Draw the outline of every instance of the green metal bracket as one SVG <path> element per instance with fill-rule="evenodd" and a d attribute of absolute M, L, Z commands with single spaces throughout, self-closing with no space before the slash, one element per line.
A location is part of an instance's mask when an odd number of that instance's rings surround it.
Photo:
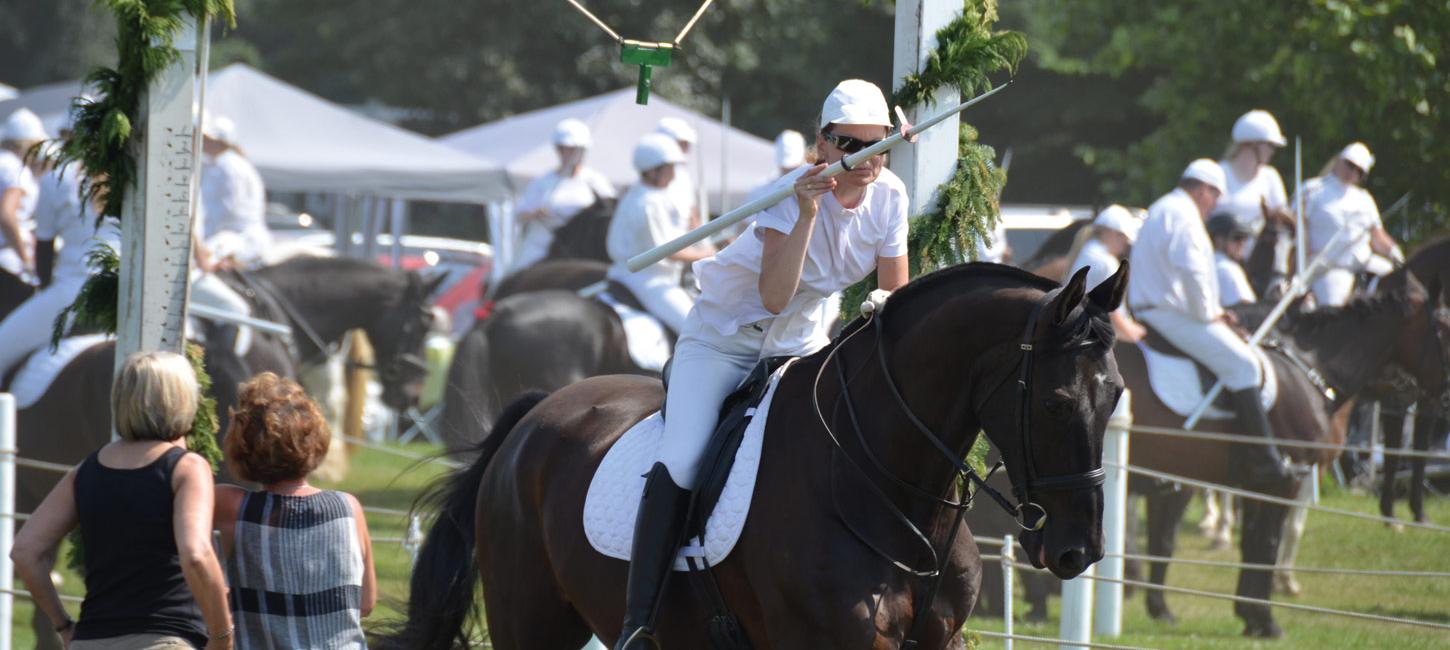
<path fill-rule="evenodd" d="M 652 67 L 666 67 L 670 65 L 675 48 L 674 43 L 660 42 L 648 42 L 632 40 L 621 40 L 621 61 L 626 64 L 639 66 L 636 100 L 637 104 L 644 105 L 648 103 L 651 86 Z"/>

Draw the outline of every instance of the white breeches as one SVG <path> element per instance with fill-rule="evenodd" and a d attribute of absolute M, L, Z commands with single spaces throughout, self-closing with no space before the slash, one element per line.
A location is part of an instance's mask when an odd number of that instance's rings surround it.
<path fill-rule="evenodd" d="M 51 339 L 55 319 L 63 310 L 74 302 L 86 278 L 79 276 L 56 278 L 54 282 L 28 299 L 0 321 L 0 375 L 9 370 L 33 352 L 45 346 Z"/>
<path fill-rule="evenodd" d="M 546 227 L 536 223 L 530 223 L 526 228 L 515 259 L 511 266 L 510 273 L 533 265 L 546 258 L 554 240 L 554 233 Z"/>
<path fill-rule="evenodd" d="M 1170 309 L 1158 308 L 1144 311 L 1137 317 L 1156 330 L 1165 338 L 1208 368 L 1231 391 L 1260 387 L 1262 375 L 1257 357 L 1247 343 L 1236 334 L 1228 325 L 1220 321 L 1205 323 L 1190 318 Z"/>
<path fill-rule="evenodd" d="M 763 328 L 747 325 L 731 336 L 722 336 L 702 324 L 696 314 L 691 313 L 674 351 L 670 377 L 671 390 L 667 393 L 665 429 L 659 459 L 666 466 L 677 485 L 690 489 L 695 487 L 702 454 L 718 422 L 720 408 L 725 398 L 738 387 L 758 362 L 765 335 Z"/>
<path fill-rule="evenodd" d="M 618 281 L 629 289 L 642 306 L 672 331 L 678 334 L 683 332 L 686 320 L 694 305 L 694 298 L 679 283 L 646 276 L 642 274 L 628 274 L 616 277 Z"/>
<path fill-rule="evenodd" d="M 192 280 L 190 298 L 194 302 L 216 309 L 230 312 L 245 316 L 252 316 L 250 304 L 217 276 L 209 273 L 200 273 Z M 252 333 L 251 327 L 237 325 L 237 334 L 234 346 L 235 353 L 240 356 L 244 356 L 250 348 Z"/>
<path fill-rule="evenodd" d="M 1342 306 L 1347 302 L 1353 293 L 1356 277 L 1353 271 L 1340 268 L 1329 268 L 1312 285 L 1312 289 L 1317 305 L 1321 307 L 1332 306 Z"/>

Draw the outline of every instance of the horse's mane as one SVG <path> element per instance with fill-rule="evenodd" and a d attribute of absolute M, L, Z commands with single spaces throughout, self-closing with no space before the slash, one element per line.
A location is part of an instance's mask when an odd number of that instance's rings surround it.
<path fill-rule="evenodd" d="M 1396 284 L 1374 294 L 1356 296 L 1342 306 L 1326 307 L 1296 315 L 1288 328 L 1298 347 L 1318 354 L 1320 363 L 1329 369 L 1337 370 L 1343 379 L 1357 378 L 1365 380 L 1364 374 L 1378 371 L 1376 364 L 1381 363 L 1377 346 L 1363 344 L 1364 337 L 1376 335 L 1393 336 L 1393 331 L 1374 332 L 1375 327 L 1383 328 L 1384 322 L 1396 322 L 1406 317 L 1413 310 L 1407 282 L 1397 282 L 1393 276 L 1385 281 Z M 1403 274 L 1399 274 L 1399 278 L 1409 278 Z"/>
<path fill-rule="evenodd" d="M 392 274 L 394 270 L 367 259 L 344 257 L 300 255 L 266 268 L 279 272 L 300 273 L 329 272 L 341 272 L 354 273 L 359 272 L 376 273 L 381 272 Z"/>

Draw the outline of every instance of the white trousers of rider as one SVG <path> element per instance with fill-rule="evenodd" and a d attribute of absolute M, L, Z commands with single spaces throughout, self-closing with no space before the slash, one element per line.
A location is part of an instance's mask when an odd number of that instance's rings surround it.
<path fill-rule="evenodd" d="M 1248 344 L 1226 324 L 1221 321 L 1203 323 L 1169 308 L 1154 308 L 1135 314 L 1141 321 L 1145 322 L 1170 342 L 1205 366 L 1232 392 L 1261 386 L 1262 373 L 1258 359 Z"/>
<path fill-rule="evenodd" d="M 656 277 L 652 277 L 645 273 L 616 275 L 617 280 L 631 291 L 646 311 L 657 318 L 672 331 L 678 334 L 684 331 L 686 320 L 694 305 L 694 298 L 677 281 L 673 282 Z"/>
<path fill-rule="evenodd" d="M 758 362 L 765 339 L 765 328 L 747 324 L 731 336 L 723 336 L 701 323 L 697 314 L 691 312 L 675 348 L 669 380 L 671 388 L 666 397 L 666 420 L 659 461 L 665 465 L 676 484 L 687 489 L 694 489 L 700 467 L 701 457 L 718 423 L 720 408 L 725 398 L 739 386 Z"/>
<path fill-rule="evenodd" d="M 74 302 L 86 279 L 84 275 L 69 277 L 58 277 L 48 286 L 31 297 L 0 321 L 0 374 L 7 372 L 35 351 L 47 345 L 51 338 L 55 319 L 63 310 Z"/>
<path fill-rule="evenodd" d="M 190 298 L 193 302 L 219 310 L 251 317 L 251 305 L 222 280 L 211 273 L 201 273 L 192 279 Z M 249 351 L 252 334 L 251 328 L 246 326 L 237 326 L 237 333 L 233 352 L 242 357 Z"/>
<path fill-rule="evenodd" d="M 1317 305 L 1321 307 L 1344 305 L 1352 295 L 1355 285 L 1356 277 L 1354 272 L 1348 269 L 1338 268 L 1330 268 L 1325 271 L 1311 286 Z"/>
<path fill-rule="evenodd" d="M 511 265 L 511 273 L 536 264 L 546 258 L 554 240 L 554 233 L 546 227 L 536 222 L 530 222 L 526 227 L 514 261 Z"/>

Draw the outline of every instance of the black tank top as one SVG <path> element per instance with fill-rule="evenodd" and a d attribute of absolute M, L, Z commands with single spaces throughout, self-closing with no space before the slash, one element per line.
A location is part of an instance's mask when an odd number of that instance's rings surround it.
<path fill-rule="evenodd" d="M 95 451 L 78 468 L 75 478 L 75 497 L 83 546 L 86 594 L 75 630 L 74 639 L 99 639 L 142 633 L 170 635 L 184 638 L 200 649 L 207 641 L 202 615 L 183 577 L 174 535 L 172 475 L 177 462 L 188 452 L 174 447 L 151 464 L 137 469 L 116 469 L 102 465 Z"/>

